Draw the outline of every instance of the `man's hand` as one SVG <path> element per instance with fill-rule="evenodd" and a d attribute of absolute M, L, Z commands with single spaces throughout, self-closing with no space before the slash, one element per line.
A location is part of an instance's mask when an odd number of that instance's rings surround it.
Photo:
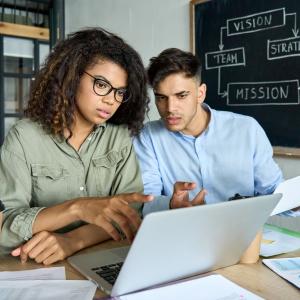
<path fill-rule="evenodd" d="M 42 231 L 33 236 L 32 239 L 27 242 L 23 245 L 13 250 L 11 253 L 12 256 L 20 256 L 21 262 L 23 263 L 27 261 L 29 257 L 34 260 L 38 263 L 42 263 L 45 265 L 49 265 L 58 261 L 62 260 L 76 252 L 76 248 L 73 246 L 73 242 L 71 238 L 66 234 L 61 234 L 53 233 L 46 231 Z"/>
<path fill-rule="evenodd" d="M 129 241 L 132 241 L 135 233 L 140 225 L 141 220 L 136 210 L 129 206 L 129 203 L 133 203 L 148 202 L 153 200 L 153 196 L 140 194 L 141 193 L 132 193 L 128 194 L 121 194 L 109 197 L 87 198 L 74 202 L 76 213 L 80 219 L 88 223 L 95 224 L 103 229 L 115 240 L 120 240 L 120 234 L 112 224 L 113 221 L 117 225 L 118 225 Z"/>
<path fill-rule="evenodd" d="M 170 207 L 171 209 L 178 208 L 188 207 L 205 204 L 204 199 L 207 192 L 205 189 L 202 189 L 196 196 L 192 201 L 189 201 L 189 191 L 194 189 L 196 186 L 196 184 L 191 182 L 176 182 L 174 185 L 174 191 L 172 197 L 170 201 Z"/>

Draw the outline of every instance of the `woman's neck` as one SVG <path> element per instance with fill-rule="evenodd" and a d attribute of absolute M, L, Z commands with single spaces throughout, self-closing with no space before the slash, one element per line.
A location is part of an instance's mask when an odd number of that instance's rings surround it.
<path fill-rule="evenodd" d="M 69 138 L 68 137 L 70 136 L 70 131 L 66 129 L 65 132 L 65 137 L 68 138 L 68 140 L 69 144 L 75 149 L 78 151 L 83 143 L 93 130 L 94 129 L 94 125 L 92 124 L 79 124 L 75 120 L 71 128 L 72 134 L 73 135 Z"/>

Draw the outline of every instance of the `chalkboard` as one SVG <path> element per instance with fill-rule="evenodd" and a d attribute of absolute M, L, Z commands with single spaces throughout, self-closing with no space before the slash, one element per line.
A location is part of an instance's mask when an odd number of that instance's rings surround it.
<path fill-rule="evenodd" d="M 191 2 L 192 38 L 194 51 L 200 58 L 203 64 L 202 75 L 203 82 L 208 85 L 206 102 L 213 108 L 220 110 L 225 110 L 252 116 L 259 122 L 266 132 L 273 146 L 291 147 L 300 148 L 300 100 L 299 96 L 300 64 L 300 0 L 200 0 Z"/>

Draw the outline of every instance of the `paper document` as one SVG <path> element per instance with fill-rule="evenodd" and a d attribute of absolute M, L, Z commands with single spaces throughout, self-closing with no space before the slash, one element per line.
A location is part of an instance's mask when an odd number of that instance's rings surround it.
<path fill-rule="evenodd" d="M 297 207 L 300 206 L 300 176 L 293 178 L 285 181 L 280 184 L 279 185 L 274 192 L 274 194 L 277 193 L 282 193 L 283 196 L 271 214 L 271 216 Z"/>
<path fill-rule="evenodd" d="M 8 271 L 0 272 L 0 280 L 65 280 L 65 268 L 63 267 L 53 267 L 49 268 L 42 268 L 30 270 L 20 271 Z"/>
<path fill-rule="evenodd" d="M 199 300 L 203 299 L 208 300 L 247 300 L 252 300 L 263 299 L 237 285 L 220 275 L 212 275 L 205 277 L 203 277 L 165 286 L 148 290 L 119 297 L 120 300 L 151 300 L 155 299 L 172 300 L 180 300 L 184 299 L 193 300 Z"/>
<path fill-rule="evenodd" d="M 51 300 L 55 299 L 74 300 L 92 300 L 96 290 L 96 285 L 91 282 L 87 280 L 23 280 L 17 281 L 0 281 L 0 300 L 21 300 Z"/>
<path fill-rule="evenodd" d="M 298 258 L 292 258 L 270 259 L 264 259 L 263 262 L 266 265 L 272 270 L 280 276 L 284 278 L 293 284 L 297 287 L 300 288 L 300 257 L 296 257 Z"/>
<path fill-rule="evenodd" d="M 282 228 L 271 225 L 264 225 L 262 243 L 261 241 L 260 255 L 266 257 L 272 256 L 293 251 L 300 249 L 300 233 L 292 231 Z"/>

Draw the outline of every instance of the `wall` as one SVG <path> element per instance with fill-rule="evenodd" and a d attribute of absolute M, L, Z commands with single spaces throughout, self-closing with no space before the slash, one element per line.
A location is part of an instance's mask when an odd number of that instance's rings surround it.
<path fill-rule="evenodd" d="M 150 57 L 155 56 L 165 48 L 176 47 L 186 50 L 190 50 L 189 37 L 189 0 L 104 0 L 65 0 L 65 9 L 66 17 L 65 21 L 66 33 L 78 30 L 79 28 L 89 26 L 100 26 L 120 35 L 140 53 L 146 66 Z M 277 157 L 276 160 L 283 171 L 285 178 L 289 178 L 300 175 L 300 159 Z M 158 115 L 152 100 L 151 110 L 149 116 L 150 119 L 157 119 Z M 297 227 L 300 231 L 300 218 L 296 218 L 299 220 L 284 220 L 284 225 L 286 221 L 288 227 L 290 223 L 294 226 L 297 221 Z"/>
<path fill-rule="evenodd" d="M 177 47 L 185 50 L 189 50 L 189 0 L 122 0 L 65 0 L 65 32 L 67 33 L 78 30 L 79 28 L 89 26 L 100 26 L 121 36 L 141 54 L 144 64 L 147 65 L 151 57 L 156 55 L 166 48 L 171 47 Z M 158 114 L 152 100 L 149 116 L 150 119 L 158 119 Z"/>

